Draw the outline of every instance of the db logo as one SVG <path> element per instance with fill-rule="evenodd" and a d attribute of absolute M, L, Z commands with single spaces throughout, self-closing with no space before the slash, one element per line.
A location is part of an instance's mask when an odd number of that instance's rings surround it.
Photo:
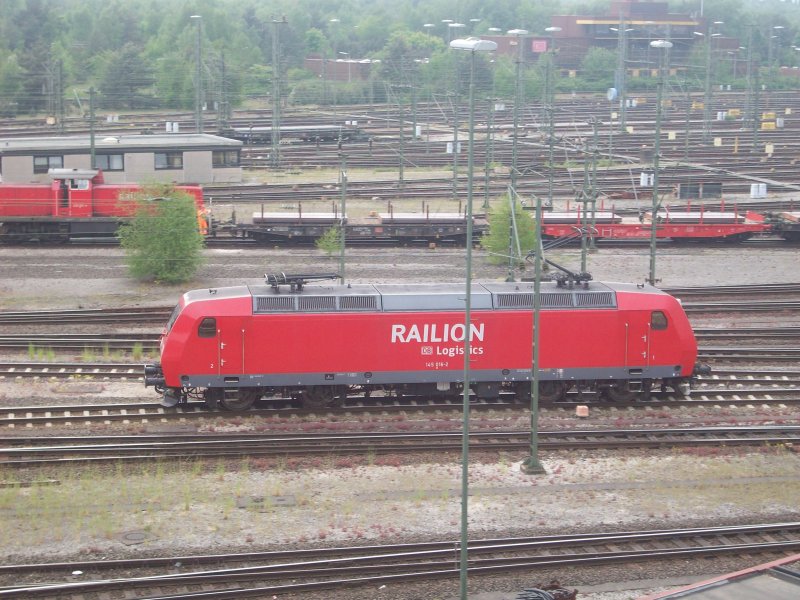
<path fill-rule="evenodd" d="M 434 354 L 433 347 L 429 346 L 425 346 L 421 347 L 421 354 L 424 355 L 432 355 Z"/>

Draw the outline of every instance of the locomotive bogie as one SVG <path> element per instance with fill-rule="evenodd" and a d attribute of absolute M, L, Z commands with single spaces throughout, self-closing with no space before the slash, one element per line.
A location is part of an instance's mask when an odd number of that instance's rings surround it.
<path fill-rule="evenodd" d="M 463 392 L 465 337 L 469 336 L 471 395 L 490 400 L 513 391 L 523 403 L 530 392 L 532 345 L 532 283 L 490 283 L 473 285 L 471 324 L 464 325 L 464 285 L 369 285 L 301 287 L 285 293 L 267 285 L 191 291 L 184 295 L 162 336 L 161 364 L 147 366 L 146 384 L 173 390 L 203 390 L 202 397 L 209 406 L 246 411 L 261 397 L 291 397 L 310 407 L 340 406 L 348 396 L 382 394 L 401 396 L 456 397 Z M 698 347 L 681 304 L 667 294 L 649 286 L 594 283 L 568 290 L 549 283 L 542 286 L 540 336 L 540 397 L 543 402 L 559 402 L 571 388 L 599 393 L 619 402 L 648 393 L 653 384 L 678 388 L 692 377 Z M 173 403 L 176 394 L 171 392 L 165 400 Z"/>

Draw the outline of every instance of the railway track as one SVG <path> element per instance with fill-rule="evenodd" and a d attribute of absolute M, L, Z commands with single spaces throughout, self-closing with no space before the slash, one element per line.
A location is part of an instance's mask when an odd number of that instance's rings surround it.
<path fill-rule="evenodd" d="M 776 371 L 726 371 L 700 380 L 691 397 L 676 396 L 671 393 L 654 392 L 648 401 L 610 402 L 593 394 L 570 392 L 562 402 L 541 405 L 546 408 L 574 411 L 577 406 L 589 404 L 596 408 L 635 409 L 721 407 L 736 408 L 793 406 L 800 404 L 800 372 Z M 212 419 L 232 414 L 212 411 L 202 402 L 194 401 L 172 408 L 166 408 L 155 402 L 136 401 L 108 404 L 93 404 L 42 406 L 8 406 L 0 414 L 0 428 L 10 429 L 64 427 L 118 423 L 127 424 L 186 423 L 205 418 Z M 261 401 L 252 409 L 243 414 L 250 416 L 285 418 L 298 415 L 396 413 L 423 413 L 430 414 L 460 412 L 463 404 L 459 399 L 436 399 L 420 397 L 374 396 L 369 398 L 351 397 L 340 407 L 333 408 L 303 409 L 299 402 L 291 399 L 273 399 Z M 526 411 L 529 403 L 502 394 L 498 400 L 472 399 L 471 408 L 475 411 Z"/>
<path fill-rule="evenodd" d="M 6 325 L 17 324 L 44 324 L 51 323 L 57 325 L 69 323 L 103 323 L 107 324 L 122 323 L 151 323 L 155 321 L 165 323 L 173 307 L 139 307 L 92 309 L 55 310 L 0 311 L 0 324 Z"/>
<path fill-rule="evenodd" d="M 460 452 L 462 445 L 462 433 L 458 432 L 439 432 L 387 433 L 383 432 L 285 435 L 267 434 L 179 435 L 95 436 L 91 438 L 0 438 L 0 466 L 19 468 L 54 465 L 135 462 L 168 458 L 213 460 L 225 459 L 360 455 L 383 454 Z M 648 449 L 709 446 L 773 446 L 800 444 L 800 426 L 777 426 L 709 427 L 686 429 L 593 430 L 545 431 L 539 433 L 539 448 L 543 450 L 630 449 Z M 530 430 L 470 432 L 470 451 L 515 451 L 530 448 Z"/>
<path fill-rule="evenodd" d="M 60 598 L 67 594 L 74 599 L 106 597 L 119 593 L 129 600 L 148 598 L 249 598 L 365 587 L 377 589 L 383 585 L 458 578 L 460 547 L 458 540 L 430 542 L 250 553 L 229 555 L 178 556 L 150 559 L 111 560 L 0 566 L 0 576 L 43 580 L 51 583 L 17 584 L 0 589 L 0 598 Z M 591 533 L 536 537 L 495 538 L 469 541 L 467 552 L 469 557 L 468 572 L 470 577 L 506 574 L 537 569 L 554 570 L 643 561 L 693 560 L 739 555 L 757 563 L 756 557 L 767 555 L 788 555 L 800 548 L 800 522 L 786 522 L 736 526 Z M 107 578 L 76 582 L 68 573 L 85 572 L 113 574 Z"/>

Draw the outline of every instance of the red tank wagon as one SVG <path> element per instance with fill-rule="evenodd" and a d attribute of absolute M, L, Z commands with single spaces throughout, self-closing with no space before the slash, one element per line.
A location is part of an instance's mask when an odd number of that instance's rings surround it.
<path fill-rule="evenodd" d="M 276 285 L 255 285 L 190 291 L 182 296 L 161 336 L 161 362 L 145 366 L 145 384 L 163 392 L 165 405 L 173 405 L 189 396 L 202 396 L 209 405 L 239 410 L 247 409 L 261 396 L 301 398 L 306 406 L 334 405 L 348 395 L 377 393 L 457 395 L 463 393 L 464 285 L 454 284 L 316 286 L 303 287 L 302 282 L 285 292 Z M 584 390 L 602 391 L 613 399 L 627 399 L 657 384 L 687 393 L 697 357 L 697 345 L 685 312 L 675 298 L 651 286 L 594 282 L 572 289 L 544 282 L 541 293 L 540 372 L 542 402 L 558 401 L 576 383 Z M 485 283 L 472 286 L 471 357 L 471 389 L 480 398 L 497 397 L 502 390 L 529 396 L 532 358 L 532 283 Z"/>
<path fill-rule="evenodd" d="M 61 242 L 78 237 L 106 237 L 114 235 L 121 221 L 132 216 L 137 208 L 132 196 L 142 189 L 138 184 L 105 184 L 101 170 L 51 169 L 49 173 L 52 179 L 52 184 L 0 184 L 0 240 Z M 198 226 L 204 234 L 207 229 L 202 187 L 188 185 L 175 188 L 194 197 L 198 213 Z"/>

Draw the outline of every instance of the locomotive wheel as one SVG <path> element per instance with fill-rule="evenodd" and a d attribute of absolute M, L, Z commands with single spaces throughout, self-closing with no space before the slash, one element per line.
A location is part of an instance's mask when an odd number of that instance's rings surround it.
<path fill-rule="evenodd" d="M 543 381 L 539 383 L 539 398 L 541 402 L 548 403 L 553 403 L 562 401 L 566 395 L 567 387 L 563 382 L 553 381 Z"/>
<path fill-rule="evenodd" d="M 335 406 L 339 404 L 337 394 L 337 386 L 309 386 L 303 392 L 301 396 L 304 408 L 323 408 Z"/>
<path fill-rule="evenodd" d="M 619 402 L 628 402 L 637 398 L 638 392 L 630 389 L 627 382 L 623 381 L 610 386 L 605 389 L 605 394 L 610 401 Z"/>
<path fill-rule="evenodd" d="M 540 381 L 539 386 L 539 402 L 548 404 L 563 401 L 569 386 L 563 382 L 553 381 Z M 518 382 L 514 389 L 518 402 L 523 403 L 530 403 L 531 386 L 529 382 Z"/>
<path fill-rule="evenodd" d="M 246 388 L 241 388 L 235 397 L 231 397 L 223 395 L 219 401 L 220 406 L 229 411 L 244 411 L 250 409 L 260 396 L 257 390 Z"/>

